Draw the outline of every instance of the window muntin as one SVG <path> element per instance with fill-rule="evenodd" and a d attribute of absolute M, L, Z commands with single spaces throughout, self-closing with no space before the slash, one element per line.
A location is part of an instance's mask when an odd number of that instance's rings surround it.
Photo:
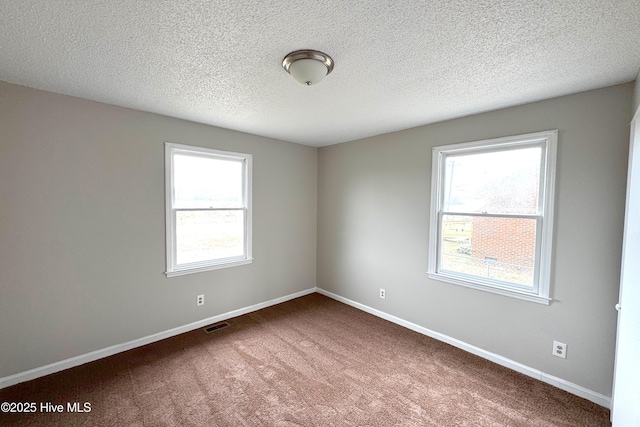
<path fill-rule="evenodd" d="M 166 158 L 167 238 L 167 277 L 184 274 L 251 263 L 251 156 L 247 154 L 221 151 L 170 143 L 166 143 L 165 154 Z"/>
<path fill-rule="evenodd" d="M 453 283 L 548 304 L 553 214 L 553 202 L 557 130 L 532 134 L 438 147 L 433 150 L 432 201 L 430 235 L 429 277 Z"/>

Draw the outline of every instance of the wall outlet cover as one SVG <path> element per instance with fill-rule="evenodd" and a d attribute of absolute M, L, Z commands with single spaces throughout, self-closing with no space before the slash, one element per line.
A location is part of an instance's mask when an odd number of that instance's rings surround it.
<path fill-rule="evenodd" d="M 556 341 L 554 341 L 553 344 L 553 349 L 552 353 L 554 356 L 566 359 L 567 355 L 567 344 Z"/>

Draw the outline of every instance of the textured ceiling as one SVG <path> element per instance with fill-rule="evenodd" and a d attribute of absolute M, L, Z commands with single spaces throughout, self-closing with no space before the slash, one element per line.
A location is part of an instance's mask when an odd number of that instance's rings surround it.
<path fill-rule="evenodd" d="M 0 0 L 0 80 L 27 86 L 313 146 L 333 144 L 527 102 L 632 81 L 640 67 L 640 0 L 409 0 L 366 1 L 312 0 L 212 1 L 198 0 L 151 1 L 145 0 Z M 317 86 L 306 87 L 295 82 L 281 67 L 282 58 L 291 51 L 305 48 L 323 50 L 335 59 L 335 70 Z"/>

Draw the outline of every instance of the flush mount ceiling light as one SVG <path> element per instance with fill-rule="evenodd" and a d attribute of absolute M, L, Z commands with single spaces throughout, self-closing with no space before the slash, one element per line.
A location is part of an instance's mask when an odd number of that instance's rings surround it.
<path fill-rule="evenodd" d="M 334 62 L 330 56 L 321 52 L 313 50 L 299 50 L 290 53 L 284 57 L 282 65 L 285 70 L 290 74 L 299 82 L 306 85 L 313 85 L 318 83 L 334 69 Z"/>

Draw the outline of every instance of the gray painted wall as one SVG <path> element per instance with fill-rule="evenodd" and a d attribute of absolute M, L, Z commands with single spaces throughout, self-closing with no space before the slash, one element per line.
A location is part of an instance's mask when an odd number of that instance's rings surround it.
<path fill-rule="evenodd" d="M 607 395 L 611 394 L 616 315 L 612 307 L 617 302 L 628 139 L 633 83 L 478 115 L 338 145 L 317 149 L 17 86 L 0 82 L 0 242 L 0 377 L 6 376 L 310 288 L 317 286 Z M 559 128 L 555 250 L 551 306 L 544 306 L 429 280 L 426 275 L 431 146 Z M 173 278 L 164 277 L 164 141 L 252 153 L 254 160 L 254 264 Z M 569 343 L 568 360 L 551 357 L 551 341 L 555 339 Z M 195 295 L 205 293 L 206 306 L 195 307 Z M 379 287 L 387 288 L 387 300 L 377 298 Z"/>
<path fill-rule="evenodd" d="M 316 277 L 317 149 L 22 87 L 0 82 L 0 347 L 0 373 L 2 377 L 145 336 L 314 287 Z M 254 156 L 253 185 L 254 264 L 166 279 L 165 274 L 164 171 L 164 141 L 249 153 Z M 195 302 L 196 294 L 205 294 L 206 304 L 197 308 Z"/>
<path fill-rule="evenodd" d="M 319 149 L 318 190 L 318 287 L 577 384 L 607 396 L 611 395 L 616 327 L 615 305 L 618 296 L 627 162 L 633 83 L 617 86 L 477 115 Z M 559 129 L 554 251 L 551 294 L 554 300 L 550 307 L 427 279 L 427 267 L 431 150 L 433 146 L 548 130 Z M 568 358 L 564 360 L 551 355 L 553 339 L 568 343 Z M 386 300 L 378 299 L 379 287 L 386 287 Z"/>

